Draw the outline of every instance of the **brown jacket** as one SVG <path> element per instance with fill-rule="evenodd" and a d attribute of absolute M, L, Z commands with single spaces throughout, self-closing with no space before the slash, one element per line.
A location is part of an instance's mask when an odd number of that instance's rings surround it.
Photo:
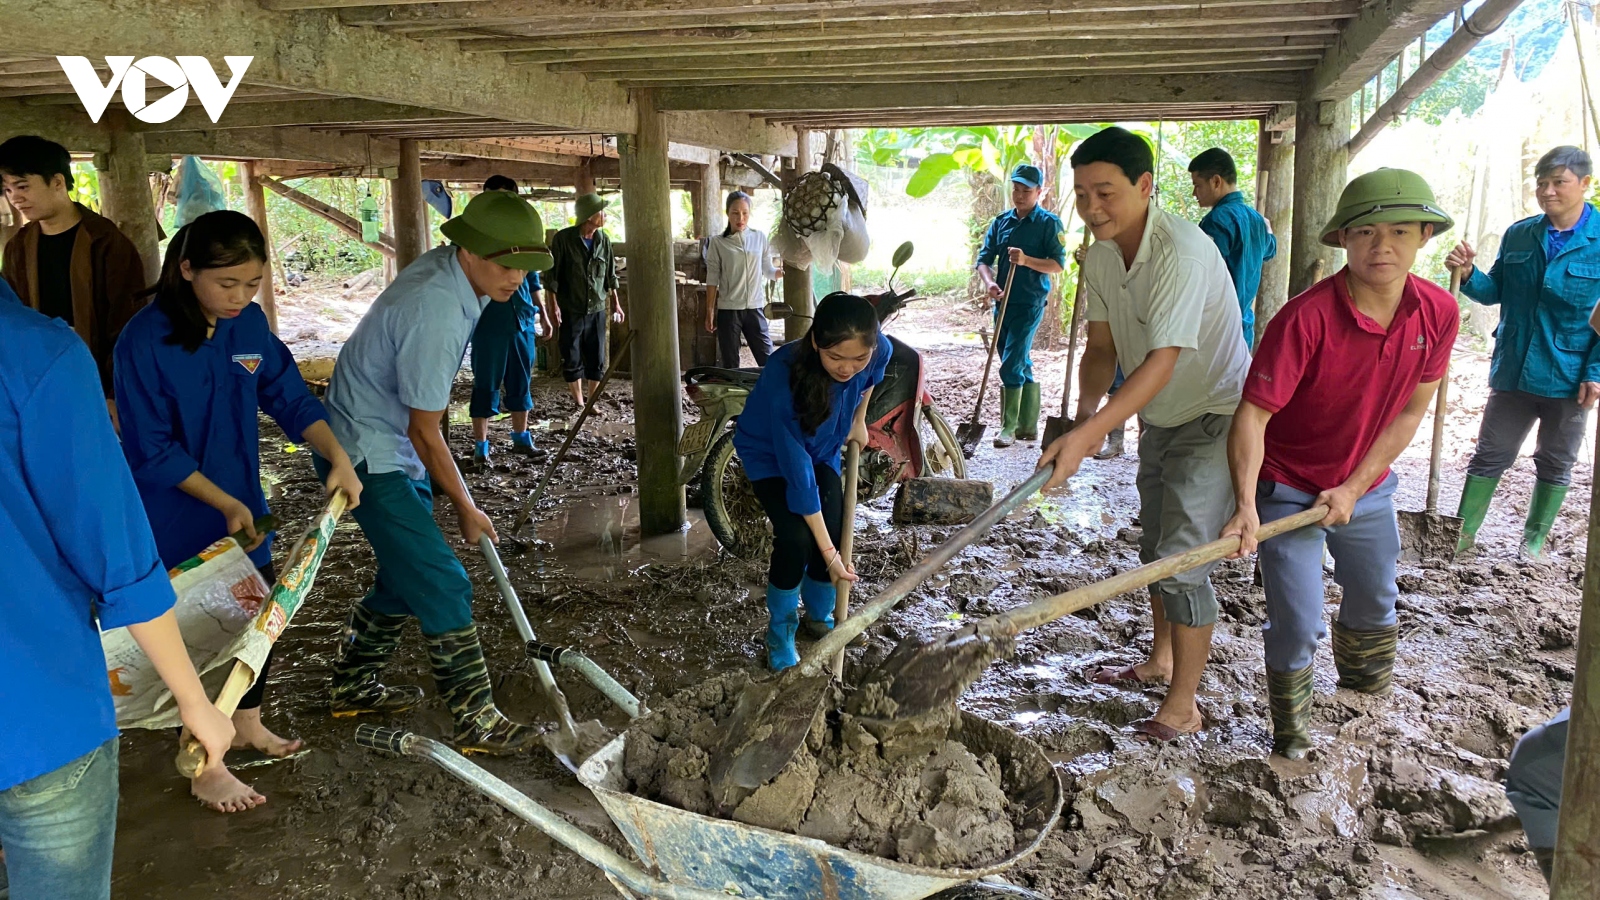
<path fill-rule="evenodd" d="M 113 348 L 125 324 L 149 299 L 137 295 L 146 288 L 143 262 L 134 244 L 110 220 L 78 204 L 82 220 L 73 251 L 70 276 L 75 330 L 89 347 L 99 369 L 106 398 L 113 398 L 112 375 Z M 40 226 L 32 221 L 8 241 L 0 258 L 0 272 L 25 304 L 34 309 L 39 307 L 38 275 L 36 264 Z"/>

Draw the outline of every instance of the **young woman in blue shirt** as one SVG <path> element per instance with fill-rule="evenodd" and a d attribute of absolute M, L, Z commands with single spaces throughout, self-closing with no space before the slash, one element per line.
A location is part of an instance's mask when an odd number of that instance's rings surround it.
<path fill-rule="evenodd" d="M 809 619 L 825 630 L 832 628 L 836 581 L 855 581 L 857 576 L 836 550 L 843 522 L 842 451 L 847 440 L 867 444 L 866 411 L 873 388 L 882 381 L 892 352 L 889 340 L 880 333 L 875 309 L 865 299 L 840 292 L 829 295 L 816 308 L 812 326 L 805 336 L 774 351 L 737 421 L 734 442 L 747 475 L 772 524 L 774 540 L 766 598 L 770 619 L 766 635 L 769 667 L 779 671 L 799 662 L 795 645 L 799 604 L 803 598 Z"/>
<path fill-rule="evenodd" d="M 311 395 L 287 347 L 269 330 L 264 312 L 252 302 L 264 274 L 267 257 L 264 238 L 252 219 L 234 211 L 218 211 L 198 217 L 170 240 L 154 301 L 129 320 L 115 348 L 113 377 L 122 427 L 123 446 L 165 566 L 173 568 L 227 535 L 244 531 L 244 548 L 269 584 L 275 581 L 271 560 L 271 533 L 256 534 L 253 521 L 268 512 L 260 481 L 258 413 L 267 412 L 293 441 L 308 443 L 334 466 L 326 482 L 328 493 L 343 488 L 356 506 L 362 485 L 329 427 L 322 404 Z M 276 735 L 262 724 L 260 707 L 271 656 L 233 717 L 236 747 L 252 747 L 273 757 L 298 752 L 303 743 Z M 203 771 L 192 783 L 192 793 L 208 807 L 225 813 L 257 807 L 266 799 L 220 765 Z"/>

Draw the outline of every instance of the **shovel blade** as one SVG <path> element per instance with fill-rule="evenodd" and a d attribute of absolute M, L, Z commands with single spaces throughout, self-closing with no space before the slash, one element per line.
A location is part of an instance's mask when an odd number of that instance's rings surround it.
<path fill-rule="evenodd" d="M 1046 420 L 1041 440 L 1041 447 L 1048 447 L 1057 439 L 1071 430 L 1073 424 L 1071 420 L 1058 416 L 1049 416 Z"/>
<path fill-rule="evenodd" d="M 1457 517 L 1428 512 L 1398 511 L 1397 515 L 1401 544 L 1401 561 L 1412 563 L 1433 560 L 1452 561 L 1456 555 L 1462 531 L 1463 520 Z"/>
<path fill-rule="evenodd" d="M 1015 648 L 1012 639 L 983 633 L 974 625 L 943 634 L 930 640 L 909 639 L 902 641 L 885 660 L 862 678 L 846 710 L 853 716 L 870 721 L 906 720 L 950 707 L 996 658 L 1009 654 Z"/>
<path fill-rule="evenodd" d="M 964 458 L 971 459 L 975 456 L 977 448 L 982 442 L 986 432 L 987 425 L 976 422 L 971 422 L 958 426 L 956 433 L 957 440 L 960 445 Z"/>
<path fill-rule="evenodd" d="M 541 736 L 542 743 L 565 767 L 575 774 L 584 762 L 615 736 L 597 719 L 576 723 L 571 733 L 563 729 L 546 733 Z"/>
<path fill-rule="evenodd" d="M 747 685 L 729 719 L 725 722 L 723 736 L 710 759 L 709 772 L 712 796 L 721 808 L 730 809 L 747 795 L 781 773 L 803 744 L 826 698 L 831 676 L 824 673 L 810 676 L 781 677 Z"/>

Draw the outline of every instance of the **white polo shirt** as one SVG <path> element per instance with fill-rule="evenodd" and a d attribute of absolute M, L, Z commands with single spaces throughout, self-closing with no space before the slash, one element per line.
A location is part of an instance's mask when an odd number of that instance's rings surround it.
<path fill-rule="evenodd" d="M 1122 372 L 1131 374 L 1153 350 L 1176 346 L 1181 351 L 1171 380 L 1139 414 L 1142 420 L 1159 427 L 1177 427 L 1206 414 L 1232 415 L 1237 409 L 1250 365 L 1250 353 L 1242 335 L 1241 313 L 1229 272 L 1214 242 L 1194 224 L 1163 211 L 1151 203 L 1145 232 L 1131 267 L 1124 266 L 1121 250 L 1114 241 L 1097 241 L 1089 248 L 1084 265 L 1084 283 L 1089 321 L 1109 323 Z"/>

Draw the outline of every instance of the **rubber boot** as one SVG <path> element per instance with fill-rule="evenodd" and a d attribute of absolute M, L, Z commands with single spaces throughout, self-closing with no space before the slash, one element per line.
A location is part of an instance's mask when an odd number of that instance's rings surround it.
<path fill-rule="evenodd" d="M 1386 695 L 1391 687 L 1397 649 L 1398 624 L 1374 631 L 1356 631 L 1335 622 L 1332 629 L 1332 643 L 1340 687 L 1371 695 Z"/>
<path fill-rule="evenodd" d="M 423 700 L 423 689 L 409 685 L 389 687 L 380 683 L 379 674 L 397 646 L 407 617 L 378 614 L 359 604 L 351 612 L 333 671 L 331 686 L 330 709 L 335 718 L 368 713 L 395 713 L 411 708 Z"/>
<path fill-rule="evenodd" d="M 472 462 L 474 470 L 480 472 L 488 471 L 491 465 L 490 458 L 491 454 L 489 441 L 475 442 Z"/>
<path fill-rule="evenodd" d="M 837 598 L 837 590 L 833 583 L 820 581 L 807 575 L 802 580 L 800 591 L 806 614 L 801 630 L 805 638 L 812 641 L 819 640 L 831 632 L 835 624 L 834 615 Z"/>
<path fill-rule="evenodd" d="M 533 442 L 531 431 L 511 432 L 513 452 L 526 457 L 535 462 L 543 461 L 547 456 L 547 451 L 536 447 Z"/>
<path fill-rule="evenodd" d="M 1041 407 L 1040 387 L 1037 383 L 1029 381 L 1024 384 L 1021 391 L 1016 437 L 1018 440 L 1033 441 L 1038 439 L 1038 423 Z"/>
<path fill-rule="evenodd" d="M 798 610 L 800 598 L 800 586 L 785 591 L 769 584 L 767 588 L 766 601 L 770 617 L 765 639 L 768 655 L 768 666 L 774 671 L 780 671 L 798 664 L 798 655 L 795 645 L 795 641 L 798 624 Z"/>
<path fill-rule="evenodd" d="M 1539 562 L 1546 562 L 1545 544 L 1555 519 L 1569 490 L 1569 486 L 1552 484 L 1544 481 L 1536 481 L 1530 502 L 1520 550 L 1527 557 Z"/>
<path fill-rule="evenodd" d="M 430 662 L 439 692 L 455 722 L 454 743 L 460 751 L 507 755 L 526 749 L 539 740 L 539 732 L 533 727 L 511 721 L 500 712 L 495 705 L 486 665 L 475 624 L 463 628 L 427 637 Z"/>
<path fill-rule="evenodd" d="M 1115 458 L 1123 455 L 1125 448 L 1125 426 L 1121 426 L 1108 433 L 1106 440 L 1101 450 L 1095 454 L 1095 459 L 1104 460 Z"/>
<path fill-rule="evenodd" d="M 1273 727 L 1273 752 L 1290 759 L 1301 759 L 1312 747 L 1308 729 L 1313 694 L 1312 685 L 1312 667 L 1308 666 L 1285 674 L 1267 670 L 1270 709 Z"/>
<path fill-rule="evenodd" d="M 1465 479 L 1456 516 L 1463 520 L 1462 533 L 1458 545 L 1457 552 L 1463 552 L 1475 546 L 1475 537 L 1485 517 L 1493 495 L 1501 479 L 1478 476 L 1468 474 Z"/>
<path fill-rule="evenodd" d="M 997 448 L 1007 448 L 1015 442 L 1020 410 L 1022 388 L 1001 387 L 1001 429 L 992 443 Z"/>

